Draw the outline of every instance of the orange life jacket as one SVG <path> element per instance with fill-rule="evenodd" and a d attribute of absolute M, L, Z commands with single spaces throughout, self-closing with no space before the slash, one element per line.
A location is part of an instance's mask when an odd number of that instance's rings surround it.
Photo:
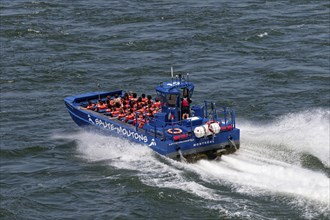
<path fill-rule="evenodd" d="M 113 111 L 112 114 L 114 116 L 118 116 L 119 115 L 119 111 Z"/>
<path fill-rule="evenodd" d="M 87 109 L 93 109 L 95 106 L 96 105 L 92 103 L 92 104 L 87 106 Z"/>
<path fill-rule="evenodd" d="M 157 103 L 156 101 L 153 105 L 154 108 L 161 108 L 161 102 L 159 100 Z"/>
<path fill-rule="evenodd" d="M 121 113 L 118 115 L 118 119 L 124 118 L 126 115 L 125 113 Z"/>
<path fill-rule="evenodd" d="M 107 107 L 107 105 L 105 104 L 99 104 L 98 102 L 97 107 L 97 108 L 102 109 L 108 108 Z"/>
<path fill-rule="evenodd" d="M 129 120 L 133 120 L 134 118 L 134 114 L 131 114 L 125 117 L 127 118 L 124 118 L 128 121 Z"/>

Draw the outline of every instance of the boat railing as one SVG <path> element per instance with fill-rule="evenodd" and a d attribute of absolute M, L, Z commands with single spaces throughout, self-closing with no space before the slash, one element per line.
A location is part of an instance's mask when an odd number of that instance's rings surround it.
<path fill-rule="evenodd" d="M 193 130 L 192 122 L 190 119 L 186 119 L 178 121 L 169 121 L 165 122 L 157 119 L 153 117 L 150 117 L 146 116 L 144 120 L 149 122 L 149 129 L 144 129 L 146 133 L 149 133 L 149 135 L 154 135 L 156 139 L 156 137 L 160 137 L 163 139 L 161 140 L 166 140 L 170 137 L 173 141 L 175 135 L 168 134 L 168 130 L 170 130 L 174 131 L 175 128 L 182 128 L 185 124 L 183 133 L 184 132 L 190 134 L 192 134 Z"/>
<path fill-rule="evenodd" d="M 177 121 L 163 120 L 159 120 L 154 117 L 149 117 L 145 116 L 145 122 L 149 121 L 149 129 L 145 129 L 145 132 L 156 137 L 160 137 L 164 140 L 169 138 L 174 139 L 174 135 L 168 134 L 168 130 L 180 127 L 180 128 L 184 128 L 184 132 L 188 133 L 189 135 L 193 134 L 193 128 L 194 128 L 192 119 L 185 119 Z M 205 101 L 204 111 L 203 116 L 199 116 L 203 119 L 207 118 L 211 121 L 217 121 L 221 123 L 221 125 L 232 125 L 234 129 L 236 126 L 235 117 L 235 113 L 233 109 L 229 107 L 223 107 L 217 108 L 214 102 Z"/>
<path fill-rule="evenodd" d="M 234 127 L 236 127 L 235 117 L 235 113 L 233 109 L 231 107 L 227 107 L 221 106 L 223 107 L 217 107 L 215 102 L 211 101 L 204 101 L 204 116 L 205 118 L 209 118 L 214 121 L 219 121 L 220 119 L 221 124 L 230 124 Z"/>

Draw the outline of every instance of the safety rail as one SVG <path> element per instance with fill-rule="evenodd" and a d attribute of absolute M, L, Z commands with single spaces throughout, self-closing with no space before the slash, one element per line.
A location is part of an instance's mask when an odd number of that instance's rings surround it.
<path fill-rule="evenodd" d="M 212 120 L 218 121 L 220 118 L 220 121 L 224 124 L 232 124 L 234 128 L 235 127 L 236 127 L 235 113 L 233 109 L 229 107 L 221 107 L 217 108 L 215 102 L 208 101 L 204 101 L 204 114 L 205 118 L 209 118 Z"/>
<path fill-rule="evenodd" d="M 186 131 L 187 132 L 191 134 L 193 131 L 192 121 L 188 119 L 186 119 L 179 121 L 175 121 L 165 122 L 158 120 L 153 117 L 150 117 L 146 116 L 145 118 L 145 122 L 148 121 L 149 121 L 149 126 L 153 129 L 151 133 L 151 129 L 141 129 L 143 130 L 147 133 L 150 132 L 150 135 L 154 135 L 155 138 L 159 135 L 161 134 L 161 136 L 164 141 L 167 139 L 167 135 L 166 134 L 168 129 L 173 129 L 180 127 L 182 128 L 182 124 L 185 123 L 190 123 L 190 126 L 184 126 Z M 174 135 L 173 135 L 171 137 L 174 141 Z M 135 128 L 138 129 L 138 127 Z"/>
<path fill-rule="evenodd" d="M 186 132 L 189 134 L 193 134 L 193 123 L 191 119 L 185 119 L 177 121 L 171 121 L 167 122 L 159 120 L 153 117 L 145 116 L 145 122 L 149 121 L 149 125 L 152 129 L 151 133 L 151 129 L 145 129 L 145 133 L 150 132 L 150 134 L 155 136 L 155 138 L 160 135 L 164 141 L 168 138 L 166 134 L 168 129 L 174 129 L 178 127 L 184 127 Z M 212 121 L 217 121 L 225 125 L 231 124 L 235 129 L 236 125 L 235 118 L 235 113 L 233 109 L 229 107 L 222 107 L 217 109 L 214 102 L 209 102 L 205 101 L 205 110 L 203 119 L 208 118 Z M 211 108 L 208 108 L 207 104 L 211 105 Z M 174 134 L 170 137 L 174 140 Z M 138 129 L 137 125 L 136 127 L 137 131 Z"/>

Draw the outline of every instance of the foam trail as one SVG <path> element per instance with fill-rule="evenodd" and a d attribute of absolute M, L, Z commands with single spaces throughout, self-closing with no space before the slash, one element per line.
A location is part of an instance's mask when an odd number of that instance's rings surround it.
<path fill-rule="evenodd" d="M 329 211 L 329 193 L 330 186 L 328 177 L 324 173 L 306 169 L 300 166 L 300 155 L 306 152 L 320 159 L 325 165 L 329 167 L 329 125 L 330 111 L 320 109 L 283 116 L 273 123 L 264 125 L 249 123 L 238 125 L 241 129 L 241 149 L 234 155 L 223 156 L 221 161 L 201 161 L 196 164 L 184 164 L 160 157 L 147 147 L 118 138 L 102 136 L 85 132 L 73 135 L 67 138 L 78 142 L 77 151 L 82 158 L 92 162 L 103 161 L 113 167 L 120 169 L 128 169 L 134 171 L 141 181 L 147 185 L 165 188 L 178 189 L 211 201 L 221 201 L 231 203 L 232 198 L 223 196 L 216 190 L 218 185 L 227 185 L 237 192 L 254 196 L 265 195 L 283 196 L 290 199 L 296 203 L 302 202 L 299 207 L 305 208 L 315 203 L 318 208 L 312 207 L 312 213 L 316 208 L 318 213 L 323 213 Z M 187 177 L 187 172 L 192 172 L 200 176 L 192 178 Z M 228 210 L 225 205 L 218 209 Z"/>
<path fill-rule="evenodd" d="M 277 193 L 303 197 L 326 204 L 329 204 L 329 179 L 324 174 L 315 172 L 295 166 L 295 165 L 280 166 L 271 163 L 267 164 L 256 164 L 250 161 L 245 160 L 239 156 L 234 157 L 228 156 L 224 156 L 222 160 L 226 163 L 214 163 L 206 161 L 202 161 L 201 164 L 205 172 L 209 172 L 210 174 L 236 184 L 236 186 L 239 191 L 252 194 L 259 190 L 259 192 L 266 191 Z"/>
<path fill-rule="evenodd" d="M 154 152 L 146 146 L 130 142 L 119 138 L 102 136 L 97 134 L 83 132 L 69 137 L 78 141 L 77 149 L 81 157 L 90 162 L 104 162 L 113 167 L 120 169 L 126 169 L 137 172 L 136 174 L 143 183 L 150 186 L 154 186 L 162 188 L 180 189 L 203 198 L 213 200 L 220 200 L 224 199 L 216 195 L 213 189 L 208 188 L 197 182 L 185 178 L 184 175 L 185 170 L 177 168 L 185 164 L 165 158 L 161 159 L 167 163 L 158 159 L 155 152 Z"/>
<path fill-rule="evenodd" d="M 281 117 L 276 121 L 270 124 L 264 125 L 248 123 L 243 123 L 240 127 L 242 131 L 242 143 L 247 143 L 251 145 L 254 151 L 262 151 L 267 154 L 275 154 L 276 152 L 281 153 L 282 149 L 283 157 L 292 151 L 295 153 L 308 153 L 318 158 L 328 167 L 330 166 L 330 140 L 329 142 L 330 136 L 330 111 L 322 109 L 313 109 L 313 110 L 301 112 L 293 114 L 289 114 Z M 300 160 L 293 158 L 296 162 Z M 286 159 L 290 159 L 288 156 Z"/>
<path fill-rule="evenodd" d="M 154 186 L 181 189 L 204 198 L 215 200 L 220 199 L 214 190 L 206 187 L 196 182 L 184 178 L 184 172 L 193 169 L 197 174 L 201 174 L 203 180 L 208 179 L 213 183 L 217 179 L 231 184 L 235 184 L 235 188 L 240 192 L 252 194 L 269 192 L 300 196 L 323 203 L 328 203 L 329 199 L 329 179 L 322 173 L 309 170 L 272 158 L 268 158 L 256 152 L 242 149 L 235 155 L 223 156 L 221 162 L 209 161 L 201 161 L 195 165 L 189 164 L 184 164 L 168 160 L 169 164 L 163 162 L 156 158 L 155 153 L 147 147 L 139 145 L 117 138 L 111 138 L 93 134 L 85 133 L 76 136 L 79 142 L 78 149 L 82 157 L 92 162 L 101 161 L 107 161 L 110 165 L 120 169 L 136 170 L 139 177 L 145 184 Z"/>

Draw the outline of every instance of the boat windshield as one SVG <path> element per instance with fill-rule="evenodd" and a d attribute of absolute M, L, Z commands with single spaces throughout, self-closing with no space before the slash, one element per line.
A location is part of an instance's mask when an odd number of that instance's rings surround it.
<path fill-rule="evenodd" d="M 189 96 L 190 98 L 189 90 L 190 89 L 184 88 L 182 90 L 182 97 Z"/>
<path fill-rule="evenodd" d="M 178 95 L 174 94 L 169 94 L 168 99 L 168 103 L 169 107 L 175 107 L 177 102 L 177 99 Z"/>
<path fill-rule="evenodd" d="M 161 103 L 163 103 L 164 106 L 166 103 L 166 97 L 161 93 L 157 92 L 157 97 Z"/>

